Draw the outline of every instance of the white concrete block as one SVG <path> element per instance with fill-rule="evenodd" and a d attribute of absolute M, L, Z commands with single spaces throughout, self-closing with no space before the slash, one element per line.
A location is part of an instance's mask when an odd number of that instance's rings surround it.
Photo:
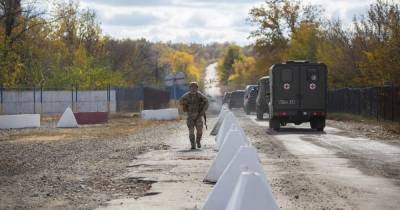
<path fill-rule="evenodd" d="M 277 210 L 279 209 L 273 196 L 270 186 L 262 175 L 256 172 L 252 172 L 242 172 L 233 192 L 228 204 L 227 208 L 224 210 Z"/>
<path fill-rule="evenodd" d="M 22 114 L 20 115 L 0 115 L 0 129 L 20 128 L 31 128 L 40 127 L 40 114 Z"/>
<path fill-rule="evenodd" d="M 226 134 L 229 130 L 231 128 L 232 124 L 238 125 L 236 118 L 232 112 L 228 111 L 228 112 L 224 118 L 222 122 L 221 126 L 216 137 L 216 142 L 222 141 Z"/>
<path fill-rule="evenodd" d="M 229 140 L 226 140 L 217 154 L 217 155 L 212 164 L 205 178 L 205 181 L 214 182 L 216 182 L 230 162 L 238 150 L 239 150 L 240 146 L 243 146 L 248 145 L 248 141 L 246 137 L 244 136 L 243 135 L 241 131 L 237 129 L 231 129 L 226 137 Z"/>
<path fill-rule="evenodd" d="M 143 110 L 141 113 L 141 115 L 143 119 L 154 120 L 174 120 L 179 118 L 179 114 L 178 109 L 174 108 L 170 108 L 168 109 L 150 110 Z"/>
<path fill-rule="evenodd" d="M 220 177 L 217 182 L 212 191 L 209 195 L 207 200 L 202 210 L 216 210 L 225 209 L 227 206 L 230 198 L 237 182 L 240 176 L 241 172 L 246 171 L 252 171 L 260 173 L 264 177 L 266 177 L 263 170 L 256 152 L 256 149 L 252 146 L 241 146 Z"/>
<path fill-rule="evenodd" d="M 74 128 L 78 127 L 78 124 L 76 119 L 70 107 L 67 107 L 63 114 L 59 120 L 57 124 L 57 127 L 60 128 Z"/>
<path fill-rule="evenodd" d="M 214 126 L 211 132 L 211 135 L 217 135 L 221 126 L 222 123 L 224 119 L 229 111 L 225 109 L 222 109 L 217 119 L 217 121 Z"/>
<path fill-rule="evenodd" d="M 231 127 L 227 132 L 227 133 L 223 138 L 222 137 L 220 141 L 217 141 L 216 145 L 216 149 L 219 150 L 220 150 L 222 146 L 225 142 L 225 141 L 230 139 L 233 137 L 228 137 L 230 131 L 233 130 L 239 130 L 240 134 L 241 137 L 247 142 L 249 142 L 246 136 L 244 131 L 240 126 L 235 123 L 234 122 L 231 126 Z"/>

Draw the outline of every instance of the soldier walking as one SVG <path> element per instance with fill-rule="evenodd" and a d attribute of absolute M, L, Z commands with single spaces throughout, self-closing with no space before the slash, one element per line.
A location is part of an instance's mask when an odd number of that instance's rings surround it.
<path fill-rule="evenodd" d="M 189 137 L 191 145 L 191 149 L 196 149 L 196 143 L 198 148 L 201 148 L 201 143 L 203 124 L 202 117 L 205 117 L 205 113 L 208 108 L 208 100 L 198 89 L 198 84 L 195 82 L 191 82 L 189 86 L 190 91 L 184 94 L 180 99 L 180 103 L 182 107 L 184 112 L 187 112 L 187 124 L 189 131 Z M 196 127 L 196 137 L 194 131 L 194 130 Z"/>

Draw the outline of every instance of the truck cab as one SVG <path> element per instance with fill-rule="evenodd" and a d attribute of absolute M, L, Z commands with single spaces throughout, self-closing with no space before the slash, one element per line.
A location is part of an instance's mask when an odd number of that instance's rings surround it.
<path fill-rule="evenodd" d="M 261 77 L 258 81 L 258 92 L 256 100 L 256 107 L 257 119 L 261 120 L 262 118 L 263 120 L 263 114 L 269 112 L 268 104 L 270 100 L 270 81 L 269 76 L 263 76 L 265 77 Z"/>
<path fill-rule="evenodd" d="M 288 123 L 293 123 L 297 125 L 306 122 L 310 122 L 311 128 L 319 131 L 323 131 L 325 124 L 327 104 L 327 68 L 325 64 L 321 63 L 311 63 L 307 61 L 289 61 L 285 63 L 273 65 L 270 69 L 270 84 L 271 98 L 269 106 L 270 114 L 269 127 L 275 130 L 279 130 L 280 126 L 284 126 Z"/>
<path fill-rule="evenodd" d="M 258 91 L 258 85 L 247 85 L 245 89 L 244 97 L 244 101 L 243 108 L 246 114 L 248 115 L 252 112 L 255 112 L 256 110 L 256 99 Z"/>

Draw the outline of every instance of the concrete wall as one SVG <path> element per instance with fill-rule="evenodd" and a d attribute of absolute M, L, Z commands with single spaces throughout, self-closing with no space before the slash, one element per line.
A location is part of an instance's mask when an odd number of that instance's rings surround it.
<path fill-rule="evenodd" d="M 40 90 L 36 90 L 36 95 L 33 90 L 31 91 L 3 91 L 3 103 L 0 110 L 1 114 L 28 114 L 32 113 L 55 114 L 62 114 L 68 106 L 72 107 L 74 112 L 108 112 L 107 94 L 107 90 L 85 91 L 78 91 L 78 98 L 77 103 L 75 92 L 69 91 L 43 91 L 42 96 L 43 96 L 41 104 L 41 97 Z M 111 90 L 110 95 L 110 112 L 116 112 L 116 97 L 115 90 Z M 33 99 L 35 94 L 35 100 Z"/>

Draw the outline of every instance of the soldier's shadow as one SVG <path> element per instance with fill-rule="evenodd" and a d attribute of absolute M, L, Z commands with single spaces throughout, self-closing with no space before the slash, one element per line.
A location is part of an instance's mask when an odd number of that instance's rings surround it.
<path fill-rule="evenodd" d="M 184 150 L 179 150 L 176 152 L 181 153 L 188 153 L 200 151 L 202 149 L 192 149 L 194 150 L 190 149 L 182 149 Z"/>

